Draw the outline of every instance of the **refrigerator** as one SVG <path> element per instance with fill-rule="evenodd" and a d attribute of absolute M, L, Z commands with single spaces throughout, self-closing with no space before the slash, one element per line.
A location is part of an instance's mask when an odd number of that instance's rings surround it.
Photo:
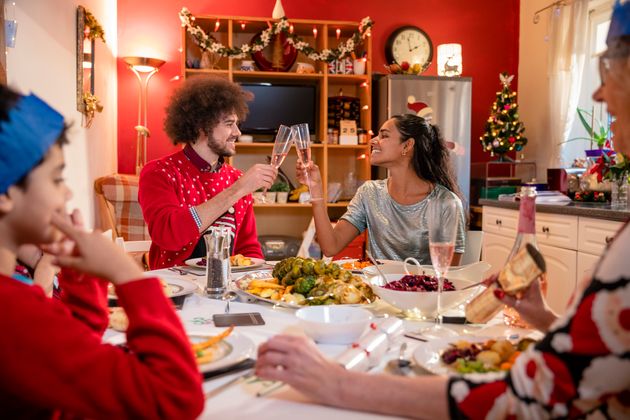
<path fill-rule="evenodd" d="M 468 208 L 470 189 L 471 123 L 471 105 L 472 79 L 465 77 L 443 77 L 404 75 L 384 75 L 374 84 L 376 89 L 373 109 L 377 111 L 376 130 L 388 119 L 394 115 L 406 113 L 415 114 L 427 119 L 433 124 L 437 124 L 450 150 L 452 168 L 462 195 L 464 207 Z"/>

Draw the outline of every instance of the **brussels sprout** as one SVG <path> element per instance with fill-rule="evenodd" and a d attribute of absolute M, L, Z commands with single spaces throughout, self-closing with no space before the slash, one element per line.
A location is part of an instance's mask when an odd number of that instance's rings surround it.
<path fill-rule="evenodd" d="M 292 273 L 287 273 L 282 279 L 282 284 L 286 286 L 292 285 L 295 283 L 295 279 L 292 277 Z"/>
<path fill-rule="evenodd" d="M 326 264 L 322 261 L 320 260 L 315 263 L 314 268 L 316 274 L 321 275 L 325 274 L 326 268 Z"/>
<path fill-rule="evenodd" d="M 303 273 L 306 275 L 311 275 L 315 274 L 315 262 L 309 259 L 303 264 L 302 269 Z"/>
<path fill-rule="evenodd" d="M 313 276 L 307 276 L 303 277 L 299 277 L 295 282 L 294 292 L 302 294 L 306 296 L 314 287 L 317 279 Z"/>

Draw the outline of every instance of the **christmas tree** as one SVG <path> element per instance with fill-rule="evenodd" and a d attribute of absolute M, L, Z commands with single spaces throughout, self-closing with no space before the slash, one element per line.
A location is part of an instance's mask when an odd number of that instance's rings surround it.
<path fill-rule="evenodd" d="M 490 151 L 491 156 L 499 155 L 499 160 L 510 160 L 504 156 L 506 152 L 513 151 L 520 151 L 527 142 L 527 139 L 522 135 L 525 129 L 522 122 L 519 121 L 518 106 L 516 102 L 516 92 L 510 90 L 510 84 L 515 76 L 509 76 L 505 73 L 501 73 L 499 77 L 503 87 L 501 91 L 496 93 L 496 98 L 485 126 L 485 132 L 480 138 L 481 144 L 485 151 Z"/>

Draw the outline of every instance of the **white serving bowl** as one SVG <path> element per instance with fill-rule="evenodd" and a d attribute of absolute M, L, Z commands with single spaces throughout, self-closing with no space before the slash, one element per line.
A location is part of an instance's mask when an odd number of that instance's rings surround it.
<path fill-rule="evenodd" d="M 365 331 L 368 327 L 372 316 L 371 312 L 361 308 L 348 306 L 331 305 L 327 306 L 314 306 L 302 308 L 296 311 L 296 316 L 299 320 L 302 328 L 307 335 L 319 343 L 326 344 L 349 344 L 355 342 Z"/>
<path fill-rule="evenodd" d="M 402 291 L 393 290 L 382 287 L 383 281 L 380 275 L 371 273 L 376 269 L 369 267 L 363 270 L 369 278 L 375 294 L 385 301 L 404 312 L 407 317 L 425 319 L 434 318 L 437 310 L 437 292 L 424 292 Z M 454 284 L 456 291 L 445 291 L 442 295 L 442 313 L 470 299 L 481 290 L 482 286 L 471 288 L 467 290 L 460 290 L 483 279 L 490 265 L 486 263 L 480 262 L 465 266 L 454 268 L 445 277 Z M 379 266 L 385 277 L 385 283 L 399 280 L 406 274 L 402 263 Z M 421 267 L 410 266 L 409 268 L 412 274 L 419 274 L 434 275 L 433 269 L 427 266 Z"/>

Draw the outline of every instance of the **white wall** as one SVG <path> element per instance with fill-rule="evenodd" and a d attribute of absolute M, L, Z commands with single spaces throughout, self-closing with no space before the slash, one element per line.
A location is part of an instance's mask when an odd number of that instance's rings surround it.
<path fill-rule="evenodd" d="M 80 3 L 70 0 L 12 0 L 15 4 L 15 17 L 18 23 L 15 48 L 8 48 L 7 62 L 8 84 L 24 93 L 32 91 L 61 112 L 72 125 L 69 134 L 70 144 L 65 147 L 66 169 L 65 177 L 75 196 L 69 204 L 69 209 L 78 208 L 83 212 L 87 227 L 93 226 L 95 218 L 93 179 L 116 171 L 117 141 L 117 99 L 116 54 L 117 37 L 116 20 L 116 0 L 84 0 Z M 76 8 L 79 4 L 87 8 L 99 21 L 104 28 L 107 44 L 96 41 L 95 70 L 95 93 L 104 106 L 103 112 L 97 115 L 90 129 L 81 127 L 81 113 L 76 110 L 76 39 Z M 7 5 L 12 1 L 6 0 Z"/>
<path fill-rule="evenodd" d="M 521 2 L 520 17 L 519 63 L 518 74 L 518 98 L 520 118 L 525 125 L 528 142 L 524 149 L 525 160 L 533 160 L 537 162 L 537 178 L 542 181 L 546 181 L 546 169 L 547 156 L 550 149 L 548 133 L 550 129 L 549 111 L 548 60 L 548 51 L 549 45 L 545 39 L 548 29 L 549 11 L 542 13 L 538 24 L 533 23 L 534 12 L 549 5 L 550 0 L 527 0 Z"/>

